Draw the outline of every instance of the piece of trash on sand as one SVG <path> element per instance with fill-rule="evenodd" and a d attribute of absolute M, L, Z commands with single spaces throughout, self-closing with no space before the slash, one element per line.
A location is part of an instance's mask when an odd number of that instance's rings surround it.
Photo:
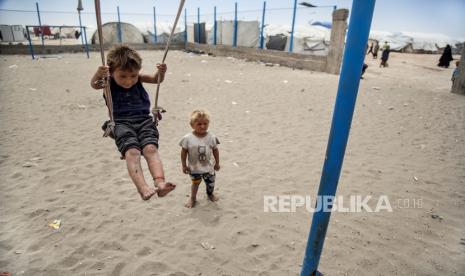
<path fill-rule="evenodd" d="M 19 67 L 15 64 L 11 65 L 8 67 L 11 69 L 17 68 Z"/>
<path fill-rule="evenodd" d="M 79 109 L 86 109 L 86 105 L 83 105 L 79 104 L 77 105 Z"/>
<path fill-rule="evenodd" d="M 226 80 L 223 82 L 228 83 L 232 83 L 232 81 L 230 80 Z"/>
<path fill-rule="evenodd" d="M 24 167 L 30 167 L 37 166 L 37 164 L 30 162 L 26 162 L 21 166 Z"/>
<path fill-rule="evenodd" d="M 202 242 L 201 245 L 205 250 L 214 249 L 215 249 L 215 247 L 207 242 Z"/>
<path fill-rule="evenodd" d="M 51 223 L 50 222 L 49 227 L 54 228 L 52 229 L 58 230 L 61 226 L 61 220 L 57 219 L 56 219 Z"/>
<path fill-rule="evenodd" d="M 232 100 L 232 105 L 237 105 L 237 102 L 233 101 Z"/>
<path fill-rule="evenodd" d="M 418 181 L 418 177 L 414 176 L 413 175 L 413 179 L 416 181 Z"/>
<path fill-rule="evenodd" d="M 379 87 L 372 87 L 372 89 L 377 90 L 381 90 L 381 88 Z"/>
<path fill-rule="evenodd" d="M 235 162 L 232 164 L 236 167 L 239 167 L 239 165 Z"/>
<path fill-rule="evenodd" d="M 201 60 L 201 63 L 207 63 L 209 61 L 204 60 Z"/>
<path fill-rule="evenodd" d="M 38 89 L 34 88 L 29 88 L 29 91 L 36 91 Z"/>
<path fill-rule="evenodd" d="M 251 112 L 248 110 L 246 110 L 245 113 L 248 114 Z"/>
<path fill-rule="evenodd" d="M 283 83 L 288 83 L 288 80 L 283 80 Z"/>

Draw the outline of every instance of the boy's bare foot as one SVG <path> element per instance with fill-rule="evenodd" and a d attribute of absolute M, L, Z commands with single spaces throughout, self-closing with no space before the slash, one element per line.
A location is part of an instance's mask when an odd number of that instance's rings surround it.
<path fill-rule="evenodd" d="M 208 199 L 213 202 L 215 202 L 219 200 L 219 198 L 214 194 L 210 194 L 212 195 L 208 195 Z"/>
<path fill-rule="evenodd" d="M 163 197 L 167 195 L 170 192 L 175 189 L 176 185 L 173 183 L 161 181 L 157 183 L 155 183 L 156 188 L 158 188 L 157 193 L 159 197 Z"/>
<path fill-rule="evenodd" d="M 196 200 L 191 198 L 189 200 L 185 205 L 185 207 L 190 208 L 194 208 L 196 204 Z"/>
<path fill-rule="evenodd" d="M 143 200 L 148 200 L 154 195 L 158 192 L 159 189 L 156 187 L 151 187 L 147 186 L 144 189 L 140 189 L 139 192 Z"/>

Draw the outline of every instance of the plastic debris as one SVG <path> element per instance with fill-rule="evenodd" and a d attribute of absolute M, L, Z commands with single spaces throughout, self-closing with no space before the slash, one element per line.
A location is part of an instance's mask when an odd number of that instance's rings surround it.
<path fill-rule="evenodd" d="M 232 100 L 232 105 L 237 105 L 237 102 L 233 101 Z"/>
<path fill-rule="evenodd" d="M 27 162 L 23 164 L 22 167 L 30 167 L 37 166 L 37 164 L 31 162 Z"/>
<path fill-rule="evenodd" d="M 287 80 L 283 80 L 283 83 L 288 83 L 288 81 Z"/>
<path fill-rule="evenodd" d="M 414 176 L 413 179 L 416 181 L 420 180 L 417 178 L 419 177 Z"/>
<path fill-rule="evenodd" d="M 239 165 L 235 162 L 232 164 L 236 167 L 239 167 Z"/>
<path fill-rule="evenodd" d="M 379 87 L 372 87 L 372 89 L 377 90 L 381 90 L 381 88 Z"/>
<path fill-rule="evenodd" d="M 223 82 L 228 83 L 232 83 L 232 81 L 230 80 L 226 80 Z"/>
<path fill-rule="evenodd" d="M 215 249 L 215 247 L 207 242 L 202 242 L 201 245 L 205 250 L 214 249 Z"/>
<path fill-rule="evenodd" d="M 57 219 L 56 219 L 51 223 L 50 222 L 49 227 L 54 228 L 52 229 L 58 230 L 61 226 L 61 220 Z"/>
<path fill-rule="evenodd" d="M 18 67 L 15 63 L 14 65 L 10 65 L 9 68 L 12 69 L 18 68 Z"/>

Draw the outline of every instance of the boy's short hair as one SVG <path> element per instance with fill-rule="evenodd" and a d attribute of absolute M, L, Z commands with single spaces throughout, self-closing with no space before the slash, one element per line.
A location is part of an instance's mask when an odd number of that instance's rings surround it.
<path fill-rule="evenodd" d="M 139 54 L 133 49 L 126 45 L 116 45 L 108 51 L 107 60 L 107 64 L 109 67 L 111 73 L 118 68 L 121 70 L 126 71 L 140 70 L 142 66 L 142 60 Z"/>
<path fill-rule="evenodd" d="M 190 119 L 190 123 L 191 125 L 195 123 L 196 121 L 200 119 L 204 119 L 208 121 L 209 123 L 210 119 L 210 116 L 208 112 L 206 110 L 198 109 L 199 110 L 194 110 L 191 114 Z"/>

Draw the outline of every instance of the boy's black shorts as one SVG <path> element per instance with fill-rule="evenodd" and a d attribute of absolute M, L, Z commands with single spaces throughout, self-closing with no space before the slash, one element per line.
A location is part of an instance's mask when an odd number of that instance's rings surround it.
<path fill-rule="evenodd" d="M 126 151 L 131 148 L 135 148 L 141 151 L 146 145 L 151 144 L 155 145 L 158 148 L 159 133 L 151 117 L 146 118 L 138 119 L 119 119 L 115 120 L 115 142 L 120 153 L 124 156 Z"/>

